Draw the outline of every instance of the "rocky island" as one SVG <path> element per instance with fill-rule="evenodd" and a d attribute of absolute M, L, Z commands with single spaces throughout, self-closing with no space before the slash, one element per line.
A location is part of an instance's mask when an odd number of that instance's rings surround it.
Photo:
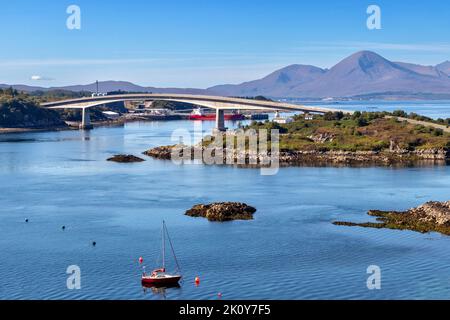
<path fill-rule="evenodd" d="M 192 207 L 191 209 L 187 210 L 185 214 L 192 217 L 202 217 L 206 218 L 210 221 L 219 221 L 221 222 L 235 220 L 253 220 L 253 215 L 256 211 L 256 208 L 250 206 L 244 203 L 232 202 L 222 202 L 220 203 L 214 203 L 205 205 L 203 204 L 199 204 Z"/>
<path fill-rule="evenodd" d="M 334 222 L 333 224 L 340 226 L 353 226 L 373 228 L 382 228 L 417 231 L 422 233 L 435 232 L 447 235 L 450 235 L 450 201 L 445 202 L 428 202 L 416 208 L 413 208 L 403 212 L 371 210 L 367 213 L 371 216 L 377 217 L 377 222 L 358 223 L 346 222 Z"/>
<path fill-rule="evenodd" d="M 133 155 L 116 155 L 106 160 L 109 161 L 121 163 L 130 163 L 141 162 L 145 161 L 144 159 L 137 157 Z"/>
<path fill-rule="evenodd" d="M 153 148 L 143 152 L 143 154 L 154 158 L 156 159 L 165 160 L 171 160 L 171 155 L 173 150 L 178 147 L 175 145 L 171 145 L 173 146 L 162 146 Z"/>
<path fill-rule="evenodd" d="M 273 122 L 254 122 L 250 125 L 243 128 L 244 131 L 253 130 L 258 133 L 260 129 L 278 129 L 280 134 L 279 149 L 276 154 L 272 154 L 269 146 L 269 156 L 276 156 L 282 166 L 308 165 L 317 166 L 329 165 L 372 166 L 394 166 L 399 165 L 403 166 L 416 165 L 420 163 L 445 165 L 450 159 L 450 133 L 446 132 L 441 129 L 412 124 L 398 119 L 390 113 L 384 112 L 355 112 L 352 116 L 337 112 L 323 115 L 315 115 L 312 120 L 300 115 L 295 116 L 293 122 L 285 124 L 280 124 Z M 195 155 L 200 155 L 218 138 L 214 136 L 206 138 L 199 144 L 188 149 L 184 146 L 163 146 L 147 150 L 144 154 L 159 159 L 170 160 L 173 150 L 181 157 L 186 150 L 190 152 L 193 160 Z M 224 137 L 223 163 L 227 163 L 227 154 L 232 154 L 234 164 L 239 159 L 245 159 L 245 164 L 261 164 L 267 155 L 234 149 L 228 151 L 226 141 L 228 134 Z"/>

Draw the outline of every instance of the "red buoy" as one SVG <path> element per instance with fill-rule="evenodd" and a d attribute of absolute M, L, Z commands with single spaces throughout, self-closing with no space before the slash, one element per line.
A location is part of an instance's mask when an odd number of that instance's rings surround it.
<path fill-rule="evenodd" d="M 142 264 L 144 260 L 143 259 L 141 256 L 139 259 L 139 263 Z"/>
<path fill-rule="evenodd" d="M 201 278 L 197 277 L 196 276 L 195 281 L 196 286 L 198 286 L 200 283 L 200 279 Z"/>

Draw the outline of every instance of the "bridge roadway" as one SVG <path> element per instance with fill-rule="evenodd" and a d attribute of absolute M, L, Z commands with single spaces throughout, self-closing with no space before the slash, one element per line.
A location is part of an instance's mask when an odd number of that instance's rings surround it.
<path fill-rule="evenodd" d="M 144 100 L 147 101 L 153 101 L 157 100 L 187 103 L 193 104 L 216 110 L 216 130 L 222 131 L 225 130 L 224 121 L 224 110 L 256 110 L 279 111 L 299 111 L 307 113 L 323 113 L 340 111 L 346 113 L 352 113 L 352 111 L 329 108 L 299 105 L 273 101 L 267 101 L 248 99 L 216 96 L 181 94 L 163 94 L 144 93 L 140 94 L 131 94 L 113 95 L 97 96 L 73 99 L 43 103 L 42 102 L 41 107 L 52 109 L 82 109 L 83 113 L 82 128 L 86 128 L 91 127 L 89 113 L 87 109 L 101 105 L 115 102 L 134 101 Z"/>

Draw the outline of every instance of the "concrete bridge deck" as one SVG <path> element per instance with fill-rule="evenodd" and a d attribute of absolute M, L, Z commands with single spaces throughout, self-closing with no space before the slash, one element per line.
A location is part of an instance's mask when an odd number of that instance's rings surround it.
<path fill-rule="evenodd" d="M 313 113 L 342 112 L 351 114 L 351 111 L 329 108 L 299 105 L 273 101 L 265 101 L 239 98 L 201 95 L 181 94 L 161 94 L 145 93 L 141 94 L 130 94 L 97 96 L 43 103 L 42 102 L 41 107 L 52 109 L 83 109 L 83 127 L 90 126 L 89 114 L 86 109 L 101 105 L 115 102 L 143 100 L 148 101 L 153 101 L 158 100 L 179 102 L 193 104 L 209 108 L 216 109 L 217 114 L 216 127 L 219 131 L 224 129 L 224 110 L 256 110 L 279 111 L 298 111 L 308 113 Z"/>

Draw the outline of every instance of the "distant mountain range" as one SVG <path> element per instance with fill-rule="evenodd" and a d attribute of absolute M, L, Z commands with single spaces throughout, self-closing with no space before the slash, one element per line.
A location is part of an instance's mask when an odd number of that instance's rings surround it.
<path fill-rule="evenodd" d="M 274 72 L 262 79 L 235 85 L 223 85 L 210 88 L 211 90 L 228 95 L 239 96 L 247 96 L 264 95 L 277 97 L 308 98 L 324 98 L 331 97 L 338 98 L 355 96 L 389 94 L 389 95 L 446 94 L 450 95 L 450 62 L 445 62 L 437 66 L 427 66 L 398 62 L 392 62 L 373 52 L 363 51 L 354 54 L 338 63 L 330 69 L 322 69 L 314 66 L 292 65 Z"/>
<path fill-rule="evenodd" d="M 165 88 L 145 87 L 134 84 L 130 82 L 124 81 L 99 81 L 99 90 L 102 92 L 125 91 L 130 92 L 143 92 L 166 93 L 180 93 L 201 94 L 205 93 L 206 89 L 184 88 Z M 43 91 L 45 92 L 54 90 L 58 90 L 78 92 L 96 92 L 96 83 L 93 83 L 85 85 L 77 85 L 57 87 L 48 87 L 50 88 L 43 87 L 22 85 L 18 85 L 0 84 L 0 88 L 7 88 L 12 87 L 20 91 L 30 92 L 37 91 Z"/>
<path fill-rule="evenodd" d="M 107 81 L 98 83 L 102 92 L 119 91 L 165 93 L 170 92 L 179 93 L 204 94 L 234 96 L 256 96 L 260 95 L 277 98 L 302 98 L 321 99 L 325 98 L 378 97 L 390 98 L 403 97 L 450 98 L 450 60 L 434 66 L 426 66 L 415 64 L 389 61 L 376 53 L 369 51 L 360 51 L 348 57 L 329 69 L 325 69 L 308 65 L 291 65 L 276 71 L 261 79 L 238 84 L 218 85 L 207 89 L 142 87 L 129 82 L 117 81 Z M 22 85 L 13 85 L 17 90 L 30 91 L 42 90 L 46 91 L 56 89 L 74 91 L 84 91 L 95 92 L 97 86 L 93 83 L 88 85 L 81 85 L 52 88 L 33 87 Z M 9 87 L 10 85 L 0 85 L 0 87 Z"/>

